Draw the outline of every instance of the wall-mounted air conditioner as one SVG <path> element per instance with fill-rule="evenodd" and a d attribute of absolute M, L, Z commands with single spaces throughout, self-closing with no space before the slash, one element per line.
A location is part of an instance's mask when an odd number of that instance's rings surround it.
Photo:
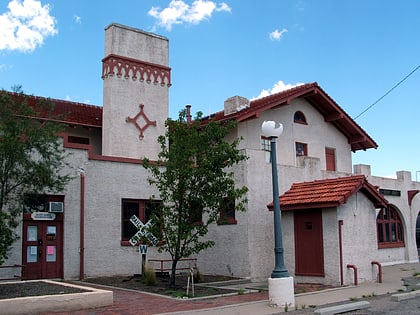
<path fill-rule="evenodd" d="M 63 202 L 49 202 L 49 212 L 59 213 L 63 213 L 64 209 L 64 205 Z"/>

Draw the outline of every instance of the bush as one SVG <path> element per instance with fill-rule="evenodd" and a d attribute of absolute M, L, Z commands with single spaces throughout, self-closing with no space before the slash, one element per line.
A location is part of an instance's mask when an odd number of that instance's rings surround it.
<path fill-rule="evenodd" d="M 202 279 L 201 280 L 201 275 L 198 268 L 197 267 L 193 275 L 194 279 L 194 283 L 200 283 Z"/>
<path fill-rule="evenodd" d="M 149 266 L 145 266 L 144 271 L 143 279 L 144 283 L 148 286 L 153 286 L 157 285 L 156 273 L 155 273 L 154 269 Z"/>

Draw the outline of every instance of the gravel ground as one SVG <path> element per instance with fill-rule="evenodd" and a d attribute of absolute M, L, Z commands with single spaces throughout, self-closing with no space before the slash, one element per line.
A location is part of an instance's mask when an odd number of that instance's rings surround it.
<path fill-rule="evenodd" d="M 78 293 L 88 292 L 90 291 L 77 288 L 59 285 L 40 281 L 34 282 L 24 282 L 4 283 L 0 283 L 0 299 L 7 299 L 12 298 L 32 296 L 51 295 L 63 294 Z"/>

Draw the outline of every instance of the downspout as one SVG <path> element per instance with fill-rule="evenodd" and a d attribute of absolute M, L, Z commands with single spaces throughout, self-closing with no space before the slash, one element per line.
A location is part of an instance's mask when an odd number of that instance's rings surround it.
<path fill-rule="evenodd" d="M 340 269 L 340 283 L 342 287 L 344 285 L 344 281 L 343 264 L 343 257 L 342 238 L 342 230 L 343 220 L 339 220 L 338 222 L 339 236 L 339 251 Z"/>
<path fill-rule="evenodd" d="M 79 168 L 80 180 L 80 234 L 80 267 L 79 280 L 84 280 L 84 218 L 85 196 L 85 171 L 83 168 Z"/>

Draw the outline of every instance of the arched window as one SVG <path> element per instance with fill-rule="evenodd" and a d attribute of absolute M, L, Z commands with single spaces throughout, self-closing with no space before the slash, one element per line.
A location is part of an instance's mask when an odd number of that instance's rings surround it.
<path fill-rule="evenodd" d="M 295 112 L 294 117 L 294 122 L 297 123 L 303 124 L 307 124 L 306 118 L 304 114 L 300 111 L 296 111 L 298 112 Z"/>
<path fill-rule="evenodd" d="M 382 209 L 379 213 L 376 220 L 377 228 L 378 248 L 403 247 L 405 246 L 404 241 L 404 234 L 403 225 L 397 210 L 391 205 L 386 208 Z"/>

